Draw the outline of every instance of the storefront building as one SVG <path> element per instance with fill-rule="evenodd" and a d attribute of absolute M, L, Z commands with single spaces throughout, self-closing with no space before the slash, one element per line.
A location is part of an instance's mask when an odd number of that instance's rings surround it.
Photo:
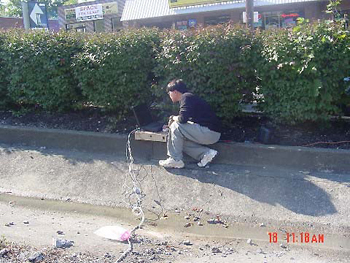
<path fill-rule="evenodd" d="M 233 0 L 235 1 L 223 0 L 126 0 L 123 14 L 121 20 L 126 27 L 155 26 L 161 28 L 173 28 L 181 30 L 185 30 L 193 27 L 213 25 L 229 22 L 240 24 L 244 24 L 245 0 Z M 258 0 L 254 1 L 255 21 L 254 26 L 264 29 L 273 28 L 283 28 L 295 26 L 298 18 L 301 17 L 314 21 L 320 19 L 326 19 L 330 17 L 326 12 L 326 7 L 329 2 L 328 0 Z M 340 9 L 342 13 L 350 13 L 350 0 L 343 0 Z"/>
<path fill-rule="evenodd" d="M 125 0 L 100 0 L 96 1 L 90 1 L 72 5 L 68 5 L 59 7 L 58 11 L 59 23 L 60 28 L 68 31 L 73 30 L 79 32 L 114 32 L 120 30 L 122 27 L 121 19 L 123 8 L 124 8 Z"/>

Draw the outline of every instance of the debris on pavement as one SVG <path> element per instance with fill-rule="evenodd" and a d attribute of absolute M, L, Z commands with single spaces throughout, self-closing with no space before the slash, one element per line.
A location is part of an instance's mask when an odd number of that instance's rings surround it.
<path fill-rule="evenodd" d="M 212 253 L 222 253 L 222 252 L 219 248 L 215 247 L 212 248 Z"/>
<path fill-rule="evenodd" d="M 193 245 L 193 242 L 192 244 L 190 240 L 187 240 L 183 242 L 183 244 L 189 246 Z"/>
<path fill-rule="evenodd" d="M 0 251 L 0 258 L 3 257 L 10 252 L 10 250 L 6 248 L 5 248 L 1 250 Z"/>
<path fill-rule="evenodd" d="M 281 248 L 286 249 L 288 247 L 282 243 L 280 245 Z"/>
<path fill-rule="evenodd" d="M 183 226 L 185 227 L 189 227 L 193 225 L 192 223 L 187 223 Z"/>
<path fill-rule="evenodd" d="M 226 222 L 221 219 L 219 215 L 217 215 L 216 218 L 212 218 L 206 221 L 210 224 L 225 224 L 226 226 Z"/>
<path fill-rule="evenodd" d="M 54 246 L 57 248 L 61 248 L 66 249 L 64 248 L 69 248 L 74 245 L 74 241 L 71 241 L 63 239 L 54 239 Z"/>
<path fill-rule="evenodd" d="M 36 263 L 40 262 L 44 260 L 44 257 L 43 253 L 39 252 L 34 253 L 32 256 L 31 255 L 28 259 L 29 262 Z"/>

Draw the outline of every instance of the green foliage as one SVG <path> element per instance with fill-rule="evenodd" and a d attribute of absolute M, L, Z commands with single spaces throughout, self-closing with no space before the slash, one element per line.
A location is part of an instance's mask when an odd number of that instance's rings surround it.
<path fill-rule="evenodd" d="M 6 16 L 5 4 L 0 1 L 0 16 Z"/>
<path fill-rule="evenodd" d="M 163 34 L 159 52 L 156 59 L 157 63 L 155 70 L 155 74 L 159 82 L 157 88 L 164 92 L 164 88 L 171 79 L 178 78 L 182 78 L 188 85 L 191 90 L 208 101 L 216 111 L 225 121 L 230 122 L 236 116 L 240 114 L 241 110 L 239 103 L 243 101 L 248 102 L 252 101 L 252 97 L 258 82 L 256 77 L 254 65 L 261 59 L 260 53 L 261 45 L 258 39 L 248 30 L 244 28 L 233 28 L 230 26 L 217 26 L 201 29 L 191 32 L 168 31 Z"/>
<path fill-rule="evenodd" d="M 264 49 L 263 54 L 265 58 L 264 63 L 258 66 L 258 74 L 261 79 L 260 93 L 263 97 L 260 101 L 260 106 L 264 112 L 278 122 L 296 123 L 306 121 L 328 120 L 329 115 L 339 114 L 339 101 L 344 93 L 344 84 L 342 80 L 350 73 L 349 61 L 349 32 L 344 30 L 341 25 L 334 23 L 322 23 L 313 25 L 307 24 L 300 25 L 292 31 L 288 30 L 268 31 L 264 32 Z"/>
<path fill-rule="evenodd" d="M 299 25 L 292 30 L 279 30 L 253 33 L 249 30 L 229 25 L 212 27 L 185 32 L 175 31 L 161 31 L 146 28 L 104 34 L 52 33 L 37 31 L 26 33 L 22 31 L 0 32 L 0 108 L 7 108 L 16 104 L 19 113 L 38 107 L 48 111 L 61 110 L 72 110 L 84 104 L 91 104 L 115 113 L 116 120 L 128 116 L 130 106 L 158 100 L 162 110 L 170 110 L 172 105 L 164 89 L 169 81 L 175 78 L 182 78 L 193 92 L 207 100 L 222 119 L 228 123 L 241 114 L 240 103 L 250 103 L 256 100 L 264 113 L 275 121 L 290 124 L 310 121 L 327 120 L 330 115 L 341 114 L 341 104 L 350 104 L 345 92 L 343 78 L 350 75 L 350 35 L 340 22 L 327 22 L 311 25 L 306 20 L 300 20 Z"/>
<path fill-rule="evenodd" d="M 38 0 L 38 2 L 42 2 L 46 3 L 48 15 L 49 19 L 53 18 L 57 19 L 58 17 L 58 7 L 63 5 L 68 1 L 66 0 Z"/>
<path fill-rule="evenodd" d="M 9 70 L 8 63 L 6 63 L 4 59 L 8 53 L 6 52 L 5 45 L 6 40 L 7 36 L 4 31 L 0 31 L 0 82 L 0 109 L 5 109 L 10 106 L 11 100 L 8 95 L 8 87 L 9 81 L 8 83 Z"/>
<path fill-rule="evenodd" d="M 14 31 L 8 35 L 6 46 L 7 46 L 7 53 L 5 60 L 10 68 L 10 74 L 8 90 L 10 96 L 16 103 L 22 107 L 40 106 L 45 110 L 52 111 L 57 110 L 61 111 L 73 108 L 78 105 L 79 100 L 82 100 L 78 86 L 78 81 L 73 77 L 72 62 L 74 55 L 80 52 L 82 48 L 82 40 L 78 34 L 73 34 L 62 32 L 54 34 L 41 31 L 34 31 L 30 33 L 25 33 L 22 31 Z"/>
<path fill-rule="evenodd" d="M 326 13 L 331 14 L 335 17 L 332 18 L 336 18 L 337 14 L 339 13 L 338 9 L 340 4 L 341 4 L 342 1 L 340 0 L 329 0 L 329 2 L 326 7 Z"/>
<path fill-rule="evenodd" d="M 4 14 L 11 17 L 22 17 L 22 9 L 21 0 L 9 0 L 6 6 L 7 11 L 4 11 Z M 67 0 L 39 0 L 36 2 L 46 3 L 48 15 L 49 18 L 57 18 L 58 16 L 58 7 L 63 5 Z"/>
<path fill-rule="evenodd" d="M 78 0 L 69 0 L 67 1 L 66 1 L 62 4 L 65 5 L 69 5 L 78 4 Z"/>
<path fill-rule="evenodd" d="M 139 103 L 150 101 L 152 96 L 150 87 L 152 79 L 151 71 L 154 66 L 154 47 L 159 41 L 159 35 L 156 29 L 144 29 L 137 30 L 123 31 L 116 34 L 99 34 L 91 35 L 86 39 L 83 51 L 77 55 L 75 62 L 75 76 L 79 80 L 83 94 L 87 96 L 88 101 L 107 110 L 116 112 L 120 118 L 125 116 L 130 110 L 130 107 Z"/>
<path fill-rule="evenodd" d="M 6 15 L 12 17 L 22 17 L 22 11 L 21 0 L 9 0 L 6 6 Z"/>

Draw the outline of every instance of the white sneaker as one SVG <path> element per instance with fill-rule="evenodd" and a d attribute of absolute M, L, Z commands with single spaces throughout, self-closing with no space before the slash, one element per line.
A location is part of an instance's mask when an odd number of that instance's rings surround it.
<path fill-rule="evenodd" d="M 216 150 L 210 149 L 203 157 L 199 163 L 198 161 L 197 165 L 200 167 L 204 167 L 213 160 L 218 153 Z"/>
<path fill-rule="evenodd" d="M 161 160 L 159 161 L 159 165 L 166 168 L 183 168 L 185 166 L 183 161 L 181 160 L 177 161 L 170 157 L 169 158 L 165 160 Z"/>

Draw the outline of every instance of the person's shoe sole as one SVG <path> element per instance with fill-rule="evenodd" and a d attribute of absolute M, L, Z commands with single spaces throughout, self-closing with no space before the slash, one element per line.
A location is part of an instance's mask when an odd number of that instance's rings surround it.
<path fill-rule="evenodd" d="M 199 167 L 204 167 L 209 163 L 217 156 L 218 152 L 215 150 L 211 150 L 210 154 L 211 152 L 213 154 L 211 154 L 204 155 L 203 159 L 197 164 Z"/>
<path fill-rule="evenodd" d="M 184 168 L 185 164 L 184 166 L 184 163 L 176 165 L 172 165 L 162 164 L 161 160 L 160 162 L 159 160 L 159 165 L 165 168 L 174 168 L 179 169 Z"/>

